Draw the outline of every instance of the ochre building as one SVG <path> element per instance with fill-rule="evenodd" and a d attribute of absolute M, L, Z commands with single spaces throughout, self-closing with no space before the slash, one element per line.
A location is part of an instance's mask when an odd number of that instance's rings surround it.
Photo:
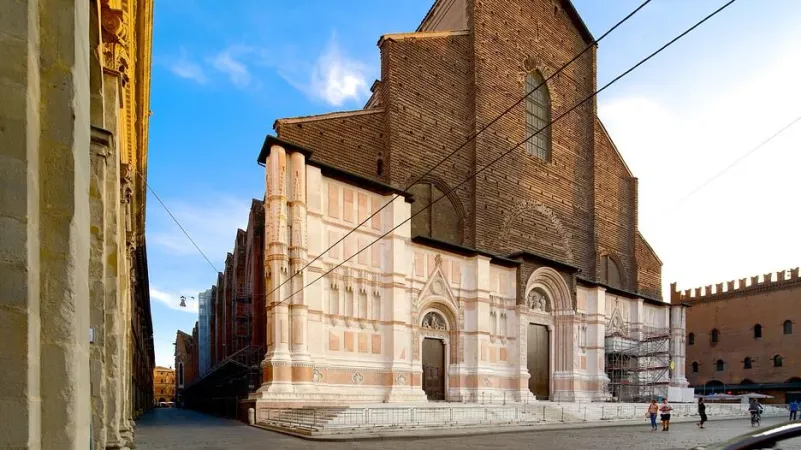
<path fill-rule="evenodd" d="M 176 402 L 175 391 L 175 369 L 158 366 L 153 369 L 153 398 L 157 405 L 163 402 Z"/>
<path fill-rule="evenodd" d="M 3 412 L 0 424 L 0 448 L 31 449 L 76 449 L 133 448 L 135 418 L 152 406 L 154 354 L 145 244 L 145 193 L 151 62 L 152 0 L 121 0 L 59 1 L 31 0 L 4 2 L 0 16 L 0 246 L 0 360 L 5 388 L 0 394 Z"/>
<path fill-rule="evenodd" d="M 382 36 L 377 43 L 381 52 L 381 78 L 372 85 L 372 96 L 362 110 L 276 120 L 277 136 L 266 139 L 258 161 L 266 166 L 265 231 L 266 355 L 263 362 L 263 384 L 250 398 L 263 406 L 387 402 L 464 401 L 605 400 L 613 396 L 637 401 L 666 394 L 668 386 L 685 386 L 683 353 L 684 309 L 661 299 L 661 261 L 637 228 L 638 185 L 596 114 L 596 101 L 588 101 L 549 128 L 533 134 L 593 93 L 596 86 L 595 46 L 466 145 L 470 137 L 594 41 L 570 1 L 537 0 L 437 0 L 415 32 Z M 660 362 L 635 361 L 652 340 L 660 342 Z M 531 136 L 528 142 L 472 177 L 504 152 Z M 357 231 L 325 252 L 352 228 L 367 220 Z M 463 148 L 430 172 L 445 156 L 464 144 Z M 367 217 L 389 203 L 377 216 Z"/>
<path fill-rule="evenodd" d="M 795 269 L 734 280 L 698 288 L 679 290 L 672 284 L 672 302 L 688 303 L 687 320 L 686 372 L 688 380 L 698 393 L 730 392 L 735 393 L 757 392 L 774 396 L 765 402 L 788 403 L 794 399 L 801 402 L 801 328 L 801 279 L 799 269 Z"/>

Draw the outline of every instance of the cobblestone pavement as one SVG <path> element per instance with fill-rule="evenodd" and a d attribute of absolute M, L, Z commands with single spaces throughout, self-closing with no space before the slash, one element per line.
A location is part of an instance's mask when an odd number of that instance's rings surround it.
<path fill-rule="evenodd" d="M 540 449 L 544 450 L 617 449 L 635 450 L 640 449 L 653 449 L 690 448 L 699 445 L 722 441 L 749 431 L 748 419 L 711 421 L 707 423 L 707 429 L 700 430 L 693 423 L 673 424 L 670 432 L 651 432 L 646 422 L 640 427 L 630 426 L 599 428 L 577 428 L 561 430 L 506 433 L 490 435 L 438 438 L 413 438 L 386 440 L 366 440 L 351 442 L 320 442 L 310 441 L 247 426 L 237 421 L 217 418 L 182 409 L 155 409 L 141 418 L 136 427 L 136 448 L 140 450 L 177 450 L 184 449 L 203 450 L 324 449 L 328 450 L 363 449 L 395 450 L 415 447 L 431 449 Z M 801 440 L 795 439 L 792 444 L 782 446 L 783 449 L 801 449 Z M 782 419 L 764 418 L 763 427 L 779 423 Z"/>

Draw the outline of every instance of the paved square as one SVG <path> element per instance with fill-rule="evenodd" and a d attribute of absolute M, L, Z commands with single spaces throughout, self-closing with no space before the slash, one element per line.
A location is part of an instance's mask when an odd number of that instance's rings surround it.
<path fill-rule="evenodd" d="M 728 439 L 751 430 L 747 419 L 710 421 L 707 429 L 701 430 L 691 423 L 673 424 L 669 433 L 650 431 L 648 425 L 599 428 L 577 428 L 561 430 L 507 433 L 491 435 L 439 438 L 415 438 L 384 440 L 367 440 L 352 442 L 319 442 L 304 440 L 247 426 L 237 421 L 214 417 L 183 409 L 155 409 L 141 418 L 136 429 L 137 450 L 176 450 L 183 449 L 204 450 L 321 449 L 334 450 L 357 449 L 405 450 L 414 447 L 432 449 L 540 449 L 544 450 L 615 449 L 635 450 L 649 448 L 654 449 L 687 448 Z M 779 423 L 784 419 L 765 418 L 763 427 Z M 801 440 L 788 445 L 782 445 L 782 449 L 801 449 Z"/>

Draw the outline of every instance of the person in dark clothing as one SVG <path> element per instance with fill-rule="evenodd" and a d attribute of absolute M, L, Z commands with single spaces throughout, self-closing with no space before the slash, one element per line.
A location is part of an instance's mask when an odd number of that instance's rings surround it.
<path fill-rule="evenodd" d="M 698 411 L 700 419 L 701 420 L 697 424 L 699 428 L 704 428 L 704 424 L 708 419 L 706 412 L 706 406 L 703 400 L 703 398 L 699 398 L 698 403 Z"/>

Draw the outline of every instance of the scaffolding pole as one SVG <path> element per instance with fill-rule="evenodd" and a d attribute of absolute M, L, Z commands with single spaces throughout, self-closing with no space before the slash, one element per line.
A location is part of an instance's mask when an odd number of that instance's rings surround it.
<path fill-rule="evenodd" d="M 610 380 L 609 389 L 612 398 L 622 402 L 647 402 L 653 399 L 666 398 L 668 394 L 671 356 L 670 335 L 668 328 L 647 327 L 625 323 L 623 326 L 608 330 L 605 340 L 606 372 Z"/>

